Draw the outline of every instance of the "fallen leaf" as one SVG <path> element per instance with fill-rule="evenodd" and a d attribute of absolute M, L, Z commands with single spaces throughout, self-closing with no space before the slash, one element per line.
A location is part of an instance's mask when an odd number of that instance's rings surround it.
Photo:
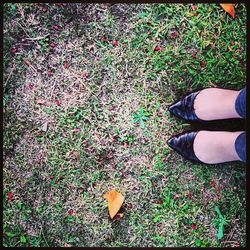
<path fill-rule="evenodd" d="M 69 215 L 73 215 L 74 214 L 74 210 L 72 209 L 71 208 L 68 212 Z"/>
<path fill-rule="evenodd" d="M 232 4 L 220 4 L 222 8 L 234 18 L 235 18 L 235 12 L 234 5 Z"/>
<path fill-rule="evenodd" d="M 193 11 L 196 11 L 197 8 L 196 5 L 193 5 L 191 6 Z"/>
<path fill-rule="evenodd" d="M 212 187 L 216 187 L 216 181 L 215 180 L 211 180 L 210 184 L 211 184 Z"/>
<path fill-rule="evenodd" d="M 53 49 L 54 48 L 57 46 L 57 43 L 52 43 L 54 42 L 50 43 L 50 45 Z"/>
<path fill-rule="evenodd" d="M 177 194 L 173 197 L 175 201 L 176 200 L 179 198 L 179 195 Z"/>
<path fill-rule="evenodd" d="M 108 205 L 109 213 L 112 220 L 116 214 L 117 214 L 121 207 L 125 199 L 123 195 L 120 193 L 114 190 L 112 190 L 108 192 L 102 196 L 108 201 Z"/>
<path fill-rule="evenodd" d="M 159 46 L 156 46 L 154 50 L 156 51 L 160 51 L 164 49 L 163 48 Z"/>
<path fill-rule="evenodd" d="M 108 38 L 106 37 L 102 37 L 101 40 L 103 42 L 108 42 Z"/>
<path fill-rule="evenodd" d="M 162 203 L 163 205 L 163 201 L 161 200 L 160 199 L 157 203 L 161 205 Z"/>
<path fill-rule="evenodd" d="M 158 111 L 157 114 L 158 117 L 162 117 L 163 116 L 162 112 Z"/>
<path fill-rule="evenodd" d="M 45 104 L 45 100 L 43 99 L 39 99 L 35 102 L 38 104 L 43 105 Z"/>
<path fill-rule="evenodd" d="M 52 71 L 48 70 L 48 75 L 49 77 L 53 76 L 54 73 Z"/>
<path fill-rule="evenodd" d="M 74 159 L 77 160 L 80 158 L 80 155 L 78 151 L 76 150 L 74 150 L 72 154 Z"/>
<path fill-rule="evenodd" d="M 69 65 L 67 61 L 64 61 L 64 68 L 67 69 L 69 68 Z"/>
<path fill-rule="evenodd" d="M 107 155 L 107 156 L 108 159 L 112 159 L 113 157 L 113 152 L 111 151 L 109 151 Z"/>
<path fill-rule="evenodd" d="M 8 199 L 11 201 L 13 201 L 14 200 L 13 195 L 13 193 L 12 192 L 8 192 L 7 195 L 8 195 Z"/>
<path fill-rule="evenodd" d="M 72 245 L 67 243 L 66 244 L 65 242 L 64 247 L 72 247 Z"/>
<path fill-rule="evenodd" d="M 48 128 L 48 122 L 46 122 L 41 126 L 41 130 L 45 132 L 47 132 Z"/>
<path fill-rule="evenodd" d="M 115 105 L 112 106 L 108 108 L 109 111 L 113 111 L 116 107 Z"/>
<path fill-rule="evenodd" d="M 179 35 L 179 33 L 175 30 L 170 34 L 172 35 L 170 35 L 172 39 L 176 39 Z"/>
<path fill-rule="evenodd" d="M 9 192 L 7 193 L 8 197 L 13 197 L 13 193 L 11 192 Z"/>
<path fill-rule="evenodd" d="M 58 99 L 56 99 L 55 102 L 57 106 L 61 106 L 61 101 Z"/>
<path fill-rule="evenodd" d="M 155 225 L 159 228 L 162 227 L 162 223 L 158 223 Z"/>
<path fill-rule="evenodd" d="M 28 89 L 31 90 L 35 87 L 34 86 L 32 83 L 28 83 L 27 86 Z"/>
<path fill-rule="evenodd" d="M 202 61 L 200 64 L 202 68 L 205 68 L 207 66 L 207 62 L 206 61 Z"/>
<path fill-rule="evenodd" d="M 57 31 L 59 31 L 63 28 L 62 27 L 58 25 L 54 25 L 52 28 Z"/>
<path fill-rule="evenodd" d="M 12 48 L 11 51 L 14 55 L 17 51 L 17 49 L 16 48 Z"/>
<path fill-rule="evenodd" d="M 76 133 L 80 131 L 79 130 L 78 128 L 74 128 L 74 132 Z"/>

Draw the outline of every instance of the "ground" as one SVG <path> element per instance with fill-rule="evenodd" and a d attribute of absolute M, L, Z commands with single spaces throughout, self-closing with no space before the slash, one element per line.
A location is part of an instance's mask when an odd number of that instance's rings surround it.
<path fill-rule="evenodd" d="M 4 7 L 4 39 L 3 154 L 4 163 L 3 176 L 3 246 L 41 246 L 164 247 L 196 246 L 223 247 L 245 246 L 246 236 L 245 165 L 241 163 L 210 165 L 194 164 L 184 159 L 167 146 L 167 140 L 176 133 L 198 128 L 170 115 L 167 109 L 169 105 L 187 92 L 197 88 L 214 87 L 241 89 L 246 81 L 246 5 L 236 4 L 236 15 L 234 19 L 217 4 L 21 4 L 5 3 Z M 108 212 L 108 203 L 102 196 L 113 188 L 122 193 L 126 198 L 122 209 L 124 216 L 110 220 Z M 228 122 L 204 125 L 212 129 L 243 130 L 245 124 Z"/>

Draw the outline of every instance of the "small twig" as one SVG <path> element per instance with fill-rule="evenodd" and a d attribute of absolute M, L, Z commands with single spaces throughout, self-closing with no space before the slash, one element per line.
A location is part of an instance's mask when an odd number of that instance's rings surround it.
<path fill-rule="evenodd" d="M 210 84 L 214 87 L 219 87 L 217 85 L 212 82 L 210 81 L 212 80 L 209 80 L 209 84 Z"/>
<path fill-rule="evenodd" d="M 226 242 L 230 241 L 232 237 L 234 232 L 235 232 L 237 226 L 236 224 L 228 235 L 225 241 Z M 235 222 L 235 221 L 234 220 L 234 222 Z"/>
<path fill-rule="evenodd" d="M 30 67 L 31 67 L 31 68 L 35 74 L 36 72 L 37 74 L 37 71 L 35 67 L 26 59 L 24 57 L 24 63 Z"/>
<path fill-rule="evenodd" d="M 106 9 L 97 8 L 95 9 L 102 12 L 106 12 L 108 10 Z"/>
<path fill-rule="evenodd" d="M 56 84 L 56 80 L 53 85 L 50 97 L 50 100 L 52 100 L 52 96 L 53 96 Z"/>
<path fill-rule="evenodd" d="M 35 38 L 32 38 L 30 37 L 24 39 L 28 40 L 33 40 L 31 41 L 40 40 L 45 38 L 50 34 L 47 34 L 43 36 L 39 36 Z"/>
<path fill-rule="evenodd" d="M 82 87 L 83 85 L 90 94 L 91 90 L 85 83 L 84 85 L 84 83 L 80 77 L 72 70 L 71 69 L 70 73 L 73 74 L 82 85 Z"/>
<path fill-rule="evenodd" d="M 237 241 L 224 241 L 222 242 L 224 247 L 226 243 L 233 243 L 234 244 L 233 247 L 238 246 L 240 246 L 240 243 Z"/>
<path fill-rule="evenodd" d="M 43 226 L 44 222 L 42 222 L 41 225 L 41 233 L 44 240 L 47 246 L 49 247 L 49 245 L 44 234 L 43 230 Z"/>
<path fill-rule="evenodd" d="M 14 22 L 23 30 L 27 37 L 29 37 L 28 32 L 27 34 L 26 30 L 20 25 L 21 24 L 15 21 Z"/>
<path fill-rule="evenodd" d="M 11 70 L 6 80 L 5 86 L 6 85 L 7 85 L 8 82 L 10 78 L 11 77 L 14 70 L 16 68 L 15 65 L 14 65 Z"/>
<path fill-rule="evenodd" d="M 224 243 L 239 243 L 236 241 L 221 241 Z"/>

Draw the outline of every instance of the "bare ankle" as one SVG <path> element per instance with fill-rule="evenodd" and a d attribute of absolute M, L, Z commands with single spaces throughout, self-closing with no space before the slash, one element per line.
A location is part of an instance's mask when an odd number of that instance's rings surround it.
<path fill-rule="evenodd" d="M 194 147 L 194 151 L 197 158 L 201 161 L 210 164 L 215 164 L 219 163 L 232 161 L 236 161 L 240 160 L 235 148 L 235 142 L 237 138 L 242 132 L 234 132 L 214 131 L 200 131 L 196 136 L 193 147 Z"/>
<path fill-rule="evenodd" d="M 239 91 L 221 89 L 217 88 L 210 88 L 202 90 L 195 99 L 194 104 L 195 113 L 199 119 L 206 120 L 228 119 L 231 118 L 241 118 L 237 112 L 235 108 L 235 104 Z"/>

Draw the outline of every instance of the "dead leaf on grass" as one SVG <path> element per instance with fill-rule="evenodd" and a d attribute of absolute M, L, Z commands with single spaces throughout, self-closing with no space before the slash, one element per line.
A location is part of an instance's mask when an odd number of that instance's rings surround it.
<path fill-rule="evenodd" d="M 48 128 L 48 122 L 46 122 L 42 124 L 41 129 L 42 131 L 47 132 Z"/>
<path fill-rule="evenodd" d="M 43 99 L 39 99 L 35 102 L 38 104 L 43 105 L 45 104 L 45 100 Z"/>
<path fill-rule="evenodd" d="M 80 155 L 78 151 L 76 150 L 74 150 L 72 154 L 74 159 L 74 160 L 78 160 L 80 157 Z"/>
<path fill-rule="evenodd" d="M 112 190 L 103 195 L 106 200 L 107 198 L 108 204 L 109 213 L 111 218 L 112 220 L 116 214 L 117 214 L 121 207 L 125 199 L 123 195 L 120 193 L 114 190 Z"/>
<path fill-rule="evenodd" d="M 234 18 L 235 18 L 235 12 L 234 5 L 232 4 L 220 4 L 222 8 Z"/>

